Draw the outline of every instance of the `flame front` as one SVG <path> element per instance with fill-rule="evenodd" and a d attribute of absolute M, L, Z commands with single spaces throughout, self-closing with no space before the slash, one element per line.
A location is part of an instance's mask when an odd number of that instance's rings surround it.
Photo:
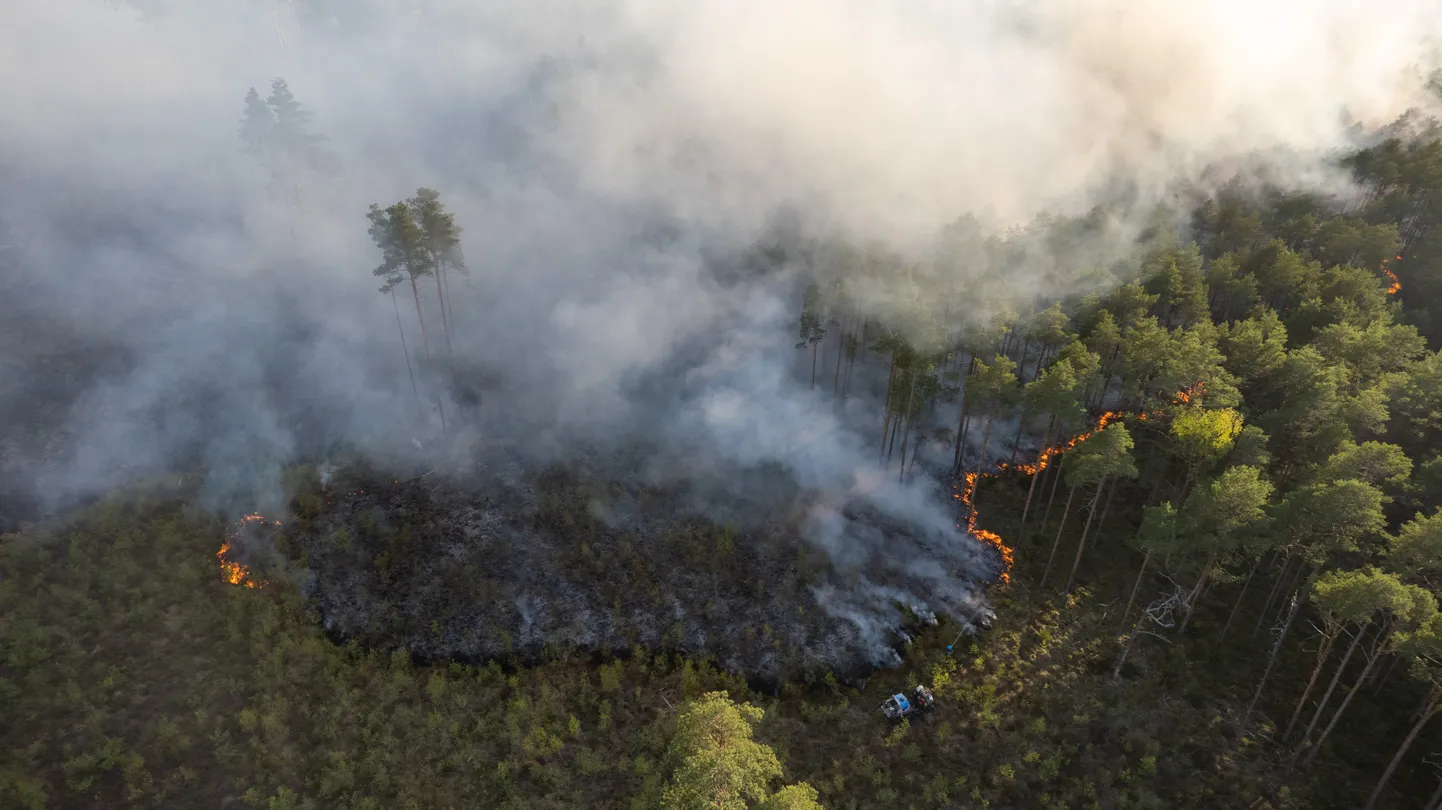
<path fill-rule="evenodd" d="M 976 527 L 978 512 L 973 506 L 973 497 L 980 478 L 977 472 L 966 472 L 958 483 L 954 497 L 966 507 L 966 522 L 957 526 L 983 542 L 996 548 L 1003 562 L 1003 570 L 999 577 L 999 583 L 1004 586 L 1010 582 L 1009 572 L 1014 560 L 1014 551 L 998 533 Z M 1065 441 L 1042 449 L 1035 461 L 1029 464 L 1012 465 L 1005 462 L 997 463 L 993 471 L 986 473 L 984 477 L 992 477 L 1011 470 L 1016 470 L 1028 475 L 1035 475 L 1045 470 L 1058 455 L 1069 450 L 1104 428 L 1113 421 L 1126 415 L 1126 411 L 1105 411 L 1098 416 L 1096 425 L 1090 430 L 1078 433 Z M 1206 391 L 1203 381 L 1176 392 L 1173 404 L 1187 405 Z M 1146 421 L 1151 413 L 1140 411 L 1131 415 L 1141 421 Z"/>
<path fill-rule="evenodd" d="M 1390 283 L 1386 291 L 1390 295 L 1394 295 L 1399 292 L 1402 286 L 1394 271 L 1388 266 L 1391 261 L 1401 261 L 1403 257 L 1400 254 L 1389 260 L 1384 260 L 1380 269 L 1382 273 L 1386 276 Z"/>
<path fill-rule="evenodd" d="M 248 566 L 229 559 L 233 541 L 238 533 L 247 526 L 264 526 L 270 523 L 277 527 L 281 525 L 279 521 L 268 521 L 258 513 L 243 515 L 229 534 L 216 555 L 220 562 L 221 577 L 227 583 L 255 589 L 260 588 L 269 583 L 262 581 L 257 581 L 250 576 Z"/>
<path fill-rule="evenodd" d="M 958 524 L 958 528 L 963 528 L 973 536 L 998 550 L 1003 563 L 1003 569 L 998 578 L 1001 585 L 1010 583 L 1010 569 L 1013 563 L 1013 549 L 1007 545 L 1000 534 L 976 527 L 977 512 L 972 506 L 972 499 L 978 480 L 978 473 L 970 472 L 964 474 L 960 488 L 954 497 L 960 500 L 967 509 L 965 526 Z"/>

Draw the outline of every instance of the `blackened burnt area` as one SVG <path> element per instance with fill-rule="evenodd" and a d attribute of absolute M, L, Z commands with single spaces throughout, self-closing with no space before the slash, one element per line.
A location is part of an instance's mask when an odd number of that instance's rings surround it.
<path fill-rule="evenodd" d="M 429 475 L 409 481 L 351 469 L 322 487 L 314 482 L 297 495 L 292 506 L 297 518 L 286 529 L 281 547 L 311 570 L 309 596 L 329 634 L 380 649 L 406 648 L 417 658 L 524 663 L 561 656 L 644 648 L 710 656 L 725 669 L 773 682 L 830 672 L 846 677 L 862 677 L 877 664 L 875 646 L 852 617 L 838 617 L 817 603 L 814 587 L 848 588 L 859 575 L 877 583 L 877 571 L 838 572 L 825 554 L 798 536 L 799 507 L 739 526 L 720 525 L 686 506 L 696 501 L 682 486 L 667 489 L 593 477 L 578 469 L 553 467 L 539 473 L 486 482 Z M 907 621 L 902 605 L 882 606 L 878 614 L 897 627 Z"/>

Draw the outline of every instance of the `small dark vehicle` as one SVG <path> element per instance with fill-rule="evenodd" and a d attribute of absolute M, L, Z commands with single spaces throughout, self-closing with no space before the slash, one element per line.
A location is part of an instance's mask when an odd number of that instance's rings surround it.
<path fill-rule="evenodd" d="M 909 699 L 904 692 L 898 692 L 882 703 L 881 710 L 888 719 L 895 721 L 929 711 L 935 706 L 935 696 L 927 687 L 919 685 L 913 691 L 913 696 Z"/>

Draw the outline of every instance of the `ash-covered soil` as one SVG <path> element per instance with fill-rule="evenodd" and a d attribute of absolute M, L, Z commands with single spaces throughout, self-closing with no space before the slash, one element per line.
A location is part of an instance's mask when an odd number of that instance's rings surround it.
<path fill-rule="evenodd" d="M 408 649 L 416 656 L 525 661 L 580 652 L 624 650 L 633 646 L 711 655 L 723 668 L 774 681 L 824 671 L 850 676 L 899 662 L 894 648 L 906 640 L 898 631 L 941 616 L 971 627 L 989 617 L 982 590 L 994 568 L 981 544 L 957 531 L 933 537 L 875 515 L 847 510 L 844 555 L 802 537 L 809 501 L 781 476 L 753 470 L 767 501 L 758 507 L 754 496 L 728 496 L 686 485 L 628 484 L 571 467 L 527 471 L 517 466 L 488 474 L 429 474 L 409 481 L 356 468 L 336 470 L 323 486 L 313 469 L 291 504 L 295 515 L 277 542 L 281 549 L 310 570 L 308 593 L 328 632 L 371 646 Z"/>

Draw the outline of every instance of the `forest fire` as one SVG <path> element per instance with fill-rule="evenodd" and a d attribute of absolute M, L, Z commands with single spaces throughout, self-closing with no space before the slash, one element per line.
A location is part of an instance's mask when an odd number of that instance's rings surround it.
<path fill-rule="evenodd" d="M 258 589 L 269 583 L 262 581 L 257 581 L 251 577 L 248 566 L 230 559 L 233 544 L 241 532 L 251 528 L 260 528 L 271 524 L 277 528 L 281 525 L 279 521 L 269 521 L 258 513 L 245 514 L 236 524 L 223 543 L 216 556 L 219 559 L 222 579 L 229 584 L 241 585 L 248 588 Z"/>
<path fill-rule="evenodd" d="M 999 549 L 1005 568 L 999 578 L 1000 584 L 1005 585 L 1010 581 L 1009 571 L 1013 562 L 1013 549 L 1007 545 L 1000 534 L 976 527 L 978 516 L 973 504 L 973 497 L 980 477 L 977 472 L 964 473 L 953 497 L 961 502 L 967 509 L 966 525 L 958 525 L 980 540 Z M 986 477 L 992 477 L 1014 469 L 1028 475 L 1035 475 L 1045 470 L 1057 456 L 1073 448 L 1118 418 L 1128 415 L 1126 411 L 1105 411 L 1098 415 L 1096 425 L 1090 430 L 1078 433 L 1067 440 L 1042 449 L 1036 460 L 1029 464 L 1012 465 L 1005 462 L 996 463 L 994 471 L 986 473 Z M 1205 383 L 1200 381 L 1178 391 L 1174 397 L 1174 404 L 1185 405 L 1190 404 L 1194 398 L 1205 392 Z M 1146 411 L 1138 411 L 1130 415 L 1140 421 L 1147 421 L 1152 413 Z"/>
<path fill-rule="evenodd" d="M 1386 292 L 1390 295 L 1394 295 L 1399 292 L 1402 286 L 1394 271 L 1388 265 L 1393 261 L 1399 261 L 1404 257 L 1400 254 L 1391 259 L 1384 260 L 1380 269 L 1390 282 Z"/>
<path fill-rule="evenodd" d="M 972 506 L 972 499 L 978 479 L 978 473 L 970 472 L 964 474 L 962 483 L 954 497 L 960 500 L 967 508 L 966 525 L 958 524 L 958 528 L 963 528 L 973 536 L 997 549 L 1003 562 L 1003 568 L 997 581 L 1003 586 L 1009 583 L 1010 579 L 1009 571 L 1013 563 L 1013 551 L 997 533 L 977 528 L 977 512 Z"/>
<path fill-rule="evenodd" d="M 964 474 L 953 497 L 961 502 L 967 509 L 965 525 L 957 525 L 981 541 L 996 548 L 1000 553 L 1003 563 L 1003 569 L 997 581 L 1004 586 L 1010 581 L 1009 571 L 1013 563 L 1014 552 L 997 533 L 977 527 L 978 514 L 973 505 L 973 496 L 979 481 L 979 473 L 969 472 Z M 1095 428 L 1079 433 L 1065 441 L 1043 449 L 1036 460 L 1029 464 L 1011 466 L 1003 461 L 996 465 L 995 471 L 986 474 L 988 478 L 1013 469 L 1032 475 L 1042 472 L 1060 454 L 1072 448 L 1123 414 L 1121 411 L 1106 411 L 1099 415 Z"/>

